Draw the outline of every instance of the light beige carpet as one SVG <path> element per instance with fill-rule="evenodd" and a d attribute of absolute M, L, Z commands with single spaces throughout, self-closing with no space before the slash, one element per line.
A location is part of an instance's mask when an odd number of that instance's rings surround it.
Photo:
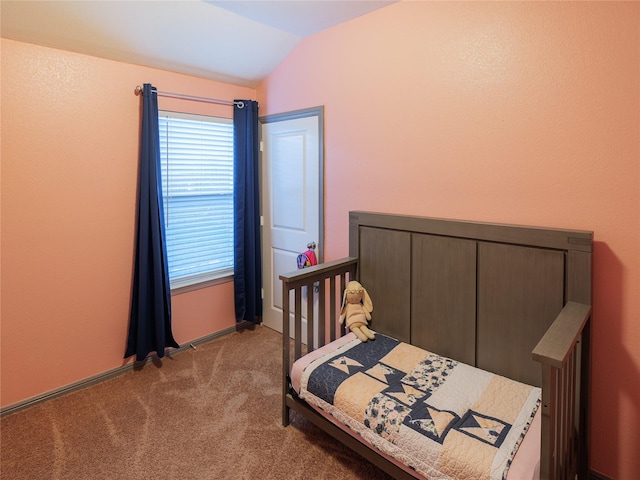
<path fill-rule="evenodd" d="M 94 386 L 56 398 L 1 419 L 1 452 L 0 475 L 3 480 L 70 479 L 140 479 L 371 479 L 390 480 L 388 476 L 293 412 L 291 426 L 281 427 L 281 334 L 262 326 L 231 334 L 163 359 L 161 367 L 150 363 L 141 370 L 129 372 Z"/>

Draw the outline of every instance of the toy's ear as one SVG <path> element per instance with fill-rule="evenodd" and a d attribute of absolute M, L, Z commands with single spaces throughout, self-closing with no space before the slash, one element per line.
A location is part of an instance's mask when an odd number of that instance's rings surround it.
<path fill-rule="evenodd" d="M 342 304 L 341 309 L 341 313 L 345 313 L 344 312 L 346 304 L 347 294 L 347 288 L 348 290 L 347 286 L 344 290 Z"/>
<path fill-rule="evenodd" d="M 372 301 L 366 289 L 363 288 L 364 297 L 363 300 L 363 305 L 365 309 L 369 312 L 373 312 L 373 306 Z"/>

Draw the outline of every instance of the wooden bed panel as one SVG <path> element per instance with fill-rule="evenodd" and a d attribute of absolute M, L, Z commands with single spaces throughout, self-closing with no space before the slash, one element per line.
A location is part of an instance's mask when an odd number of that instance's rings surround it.
<path fill-rule="evenodd" d="M 360 233 L 358 278 L 371 297 L 373 304 L 371 327 L 374 331 L 380 332 L 406 342 L 410 342 L 410 284 L 411 260 L 410 256 L 411 246 L 411 237 L 409 233 L 383 229 L 362 227 Z"/>
<path fill-rule="evenodd" d="M 412 237 L 412 255 L 413 261 L 411 307 L 411 343 L 425 349 L 471 365 L 475 364 L 476 330 L 475 326 L 476 292 L 476 241 L 421 234 L 417 234 Z"/>
<path fill-rule="evenodd" d="M 476 366 L 525 383 L 542 386 L 542 376 L 539 364 L 533 361 L 531 352 L 547 330 L 564 306 L 564 252 L 551 250 L 501 244 L 478 242 L 478 293 Z"/>
<path fill-rule="evenodd" d="M 592 249 L 592 232 L 580 230 L 554 229 L 537 227 L 435 218 L 357 211 L 351 211 L 349 215 L 349 256 L 357 256 L 357 246 L 359 229 L 365 226 L 403 231 L 461 238 L 517 245 L 527 245 L 546 248 L 569 250 L 591 253 Z"/>
<path fill-rule="evenodd" d="M 592 292 L 592 277 L 591 273 L 592 261 L 592 254 L 589 252 L 570 250 L 567 253 L 567 265 L 566 269 L 567 273 L 566 280 L 566 301 L 571 301 L 586 304 L 591 304 Z"/>

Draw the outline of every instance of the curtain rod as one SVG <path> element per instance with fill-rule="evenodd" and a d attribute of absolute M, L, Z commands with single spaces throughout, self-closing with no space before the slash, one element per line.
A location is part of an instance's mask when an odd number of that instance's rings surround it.
<path fill-rule="evenodd" d="M 209 103 L 232 106 L 236 105 L 240 108 L 244 108 L 244 102 L 240 101 L 229 101 L 188 95 L 166 92 L 156 91 L 157 95 L 173 98 Z M 136 95 L 140 95 L 143 91 L 143 87 L 139 85 L 135 89 Z"/>

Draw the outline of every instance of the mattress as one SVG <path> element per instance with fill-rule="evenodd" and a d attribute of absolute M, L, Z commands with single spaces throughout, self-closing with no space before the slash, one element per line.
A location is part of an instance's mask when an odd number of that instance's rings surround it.
<path fill-rule="evenodd" d="M 411 363 L 410 358 L 415 357 L 420 365 L 425 366 L 422 357 L 431 359 L 428 363 L 435 359 L 436 364 L 446 365 L 450 366 L 458 363 L 416 348 L 381 335 L 369 346 L 361 343 L 353 333 L 349 333 L 333 342 L 320 348 L 303 357 L 294 363 L 291 373 L 292 386 L 301 398 L 305 399 L 309 405 L 330 421 L 360 441 L 364 438 L 374 449 L 403 469 L 417 478 L 432 477 L 444 479 L 468 476 L 475 477 L 479 474 L 471 470 L 466 473 L 457 469 L 455 474 L 445 463 L 453 464 L 456 460 L 447 460 L 444 455 L 449 455 L 444 441 L 429 442 L 436 447 L 435 453 L 422 453 L 428 451 L 423 446 L 419 446 L 419 452 L 414 452 L 404 455 L 403 445 L 407 440 L 398 436 L 396 427 L 389 429 L 381 428 L 382 424 L 389 424 L 386 420 L 380 421 L 380 425 L 373 425 L 378 419 L 370 414 L 373 410 L 378 416 L 379 404 L 372 410 L 370 401 L 365 398 L 364 403 L 370 402 L 369 406 L 358 406 L 359 410 L 367 410 L 368 414 L 361 414 L 366 418 L 364 422 L 365 426 L 360 425 L 360 420 L 354 422 L 352 417 L 359 417 L 360 413 L 344 413 L 332 405 L 333 394 L 313 393 L 309 391 L 309 384 L 318 383 L 316 378 L 321 378 L 323 383 L 326 375 L 321 372 L 332 371 L 331 362 L 336 363 L 336 360 L 353 357 L 357 351 L 367 352 L 371 349 L 380 350 L 386 348 L 397 347 L 396 353 L 382 352 L 386 355 L 381 367 L 388 370 L 389 359 L 395 355 L 398 359 L 394 365 Z M 513 388 L 525 392 L 523 397 L 529 412 L 526 408 L 512 419 L 518 417 L 511 431 L 507 428 L 511 437 L 509 441 L 515 441 L 513 449 L 510 444 L 505 443 L 507 454 L 493 461 L 498 467 L 493 466 L 493 472 L 487 472 L 486 478 L 501 478 L 506 470 L 506 480 L 539 479 L 540 441 L 541 430 L 540 411 L 538 407 L 540 390 L 515 382 Z M 435 392 L 440 385 L 449 382 L 443 390 L 459 388 L 455 382 L 469 383 L 468 376 L 474 374 L 484 379 L 485 383 L 489 383 L 493 380 L 494 375 L 463 364 L 457 367 L 456 374 L 446 380 L 447 372 L 442 375 L 449 367 L 442 367 L 434 386 L 428 385 L 429 395 L 433 394 L 430 404 L 442 392 Z M 440 416 L 455 415 L 456 408 L 461 417 L 466 407 L 441 408 L 434 413 Z M 356 390 L 367 390 L 369 385 L 377 383 L 375 379 L 367 378 L 363 386 L 357 386 Z M 412 442 L 416 437 L 415 432 L 402 426 L 402 432 L 410 437 Z M 414 376 L 410 376 L 416 387 L 426 390 Z M 367 375 L 380 375 L 373 368 Z M 370 430 L 377 430 L 381 437 L 371 434 Z M 468 436 L 458 435 L 465 442 L 469 441 Z M 485 429 L 495 436 L 495 428 Z M 457 431 L 449 435 L 449 439 L 456 438 Z M 497 382 L 511 381 L 499 377 Z M 408 375 L 403 374 L 405 383 L 412 383 L 407 381 Z M 337 401 L 338 404 L 348 405 L 345 401 Z M 375 398 L 371 398 L 371 402 L 380 402 Z M 380 365 L 374 362 L 376 368 L 380 370 Z M 464 448 L 474 448 L 472 443 Z M 436 467 L 424 466 L 436 463 Z M 429 378 L 428 382 L 434 382 L 433 378 Z M 354 407 L 346 406 L 346 411 Z M 465 419 L 456 417 L 459 422 Z M 414 457 L 429 457 L 433 457 L 428 459 Z M 406 409 L 404 405 L 400 405 L 401 409 Z M 411 391 L 405 386 L 405 391 Z M 345 382 L 342 378 L 338 382 Z M 348 385 L 351 380 L 343 384 Z M 482 415 L 478 417 L 483 421 Z M 389 343 L 389 347 L 383 345 Z M 528 414 L 533 418 L 527 418 Z M 413 443 L 405 443 L 411 446 Z"/>

